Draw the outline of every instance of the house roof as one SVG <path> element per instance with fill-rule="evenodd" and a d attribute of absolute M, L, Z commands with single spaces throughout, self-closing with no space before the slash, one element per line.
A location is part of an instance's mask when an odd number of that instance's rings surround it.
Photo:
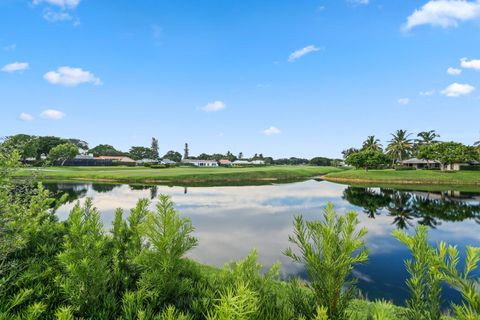
<path fill-rule="evenodd" d="M 115 160 L 127 162 L 134 162 L 136 161 L 130 158 L 131 157 L 123 156 L 98 156 L 100 157 L 96 157 L 96 159 L 113 160 Z"/>
<path fill-rule="evenodd" d="M 440 162 L 436 160 L 430 160 L 414 158 L 410 158 L 412 159 L 409 159 L 402 161 L 402 164 L 439 164 Z"/>

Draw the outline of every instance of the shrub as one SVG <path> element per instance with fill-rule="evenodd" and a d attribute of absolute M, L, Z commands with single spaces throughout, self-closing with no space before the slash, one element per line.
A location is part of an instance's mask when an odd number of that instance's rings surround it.
<path fill-rule="evenodd" d="M 480 260 L 480 247 L 475 247 L 467 246 L 464 272 L 459 271 L 458 265 L 460 260 L 458 250 L 456 246 L 447 246 L 445 242 L 441 242 L 437 254 L 439 261 L 439 268 L 436 269 L 441 277 L 454 288 L 460 292 L 464 301 L 461 305 L 454 305 L 453 308 L 458 320 L 469 320 L 480 319 L 480 279 L 477 274 Z M 475 273 L 477 277 L 475 280 Z"/>
<path fill-rule="evenodd" d="M 461 167 L 460 165 L 460 171 L 480 171 L 480 165 L 472 165 L 470 166 L 466 165 L 462 165 Z"/>
<path fill-rule="evenodd" d="M 300 255 L 295 254 L 290 247 L 284 253 L 296 262 L 305 264 L 311 282 L 310 286 L 315 293 L 317 306 L 326 308 L 330 320 L 343 319 L 345 311 L 354 296 L 355 286 L 355 280 L 351 274 L 355 265 L 368 261 L 368 253 L 363 239 L 367 233 L 366 228 L 356 229 L 359 223 L 356 213 L 352 211 L 348 212 L 343 216 L 338 215 L 334 209 L 333 204 L 329 203 L 324 212 L 324 221 L 311 221 L 305 222 L 302 216 L 295 217 L 294 228 L 294 235 L 289 237 L 289 241 L 297 246 L 300 251 Z"/>
<path fill-rule="evenodd" d="M 395 237 L 409 248 L 413 256 L 413 260 L 407 260 L 405 263 L 410 276 L 407 281 L 407 285 L 410 291 L 410 297 L 407 303 L 408 309 L 408 318 L 412 320 L 435 320 L 440 318 L 441 312 L 441 281 L 439 276 L 432 271 L 435 265 L 435 250 L 428 243 L 428 230 L 426 226 L 418 226 L 413 236 L 398 230 L 394 231 Z"/>

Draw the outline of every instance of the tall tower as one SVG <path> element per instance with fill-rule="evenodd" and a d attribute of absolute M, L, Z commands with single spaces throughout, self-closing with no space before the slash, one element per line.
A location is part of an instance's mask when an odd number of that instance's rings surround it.
<path fill-rule="evenodd" d="M 189 150 L 188 143 L 185 143 L 184 156 L 184 160 L 189 158 Z"/>

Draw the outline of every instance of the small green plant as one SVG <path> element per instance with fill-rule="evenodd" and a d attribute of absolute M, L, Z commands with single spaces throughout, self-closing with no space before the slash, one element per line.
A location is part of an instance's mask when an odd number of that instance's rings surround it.
<path fill-rule="evenodd" d="M 433 247 L 428 244 L 428 227 L 419 225 L 416 229 L 414 235 L 408 235 L 407 233 L 398 230 L 394 231 L 394 235 L 397 239 L 408 247 L 414 259 L 408 260 L 405 263 L 410 276 L 406 283 L 410 291 L 410 297 L 407 301 L 409 319 L 414 320 L 435 320 L 440 318 L 441 314 L 441 280 L 437 273 L 433 272 L 435 261 L 435 251 Z"/>
<path fill-rule="evenodd" d="M 459 263 L 460 259 L 458 250 L 456 246 L 447 245 L 445 242 L 441 242 L 437 252 L 437 256 L 440 261 L 440 268 L 438 270 L 443 280 L 444 280 L 460 292 L 464 301 L 461 305 L 454 305 L 453 309 L 458 320 L 469 320 L 480 319 L 480 278 L 477 274 L 475 279 L 475 274 L 478 270 L 480 259 L 480 247 L 467 246 L 465 264 L 463 272 L 459 271 Z"/>
<path fill-rule="evenodd" d="M 310 286 L 315 293 L 316 302 L 317 306 L 326 308 L 330 320 L 343 319 L 346 308 L 354 296 L 356 279 L 352 278 L 352 272 L 355 265 L 365 263 L 368 259 L 368 252 L 365 246 L 364 238 L 367 233 L 366 228 L 356 229 L 359 223 L 356 212 L 351 211 L 342 216 L 337 214 L 331 202 L 324 211 L 324 221 L 304 221 L 302 216 L 295 217 L 294 228 L 294 235 L 289 237 L 289 241 L 298 247 L 300 254 L 296 254 L 290 247 L 284 253 L 298 263 L 304 263 L 311 281 Z"/>
<path fill-rule="evenodd" d="M 216 304 L 213 311 L 207 314 L 206 318 L 209 320 L 251 320 L 258 308 L 258 302 L 256 293 L 249 288 L 244 282 L 238 282 L 231 288 L 227 288 L 226 292 L 221 295 Z"/>

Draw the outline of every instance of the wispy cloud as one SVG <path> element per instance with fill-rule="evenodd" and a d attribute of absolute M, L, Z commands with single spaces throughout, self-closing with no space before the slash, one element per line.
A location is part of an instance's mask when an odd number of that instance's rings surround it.
<path fill-rule="evenodd" d="M 398 104 L 403 105 L 408 105 L 410 103 L 410 99 L 408 98 L 401 98 L 397 100 Z"/>
<path fill-rule="evenodd" d="M 74 68 L 66 66 L 63 66 L 54 71 L 47 72 L 44 76 L 45 80 L 52 84 L 73 87 L 85 83 L 91 83 L 95 85 L 100 85 L 102 84 L 101 80 L 92 73 L 88 71 L 85 71 L 80 68 Z"/>
<path fill-rule="evenodd" d="M 270 127 L 264 130 L 263 133 L 264 135 L 269 136 L 279 134 L 281 133 L 281 130 L 274 126 L 270 126 Z"/>
<path fill-rule="evenodd" d="M 419 93 L 421 97 L 422 96 L 430 96 L 434 95 L 436 91 L 434 90 L 426 90 L 428 91 L 423 91 Z"/>
<path fill-rule="evenodd" d="M 20 72 L 28 69 L 29 67 L 29 63 L 23 62 L 15 62 L 5 65 L 1 70 L 1 71 L 9 73 Z"/>
<path fill-rule="evenodd" d="M 48 110 L 44 110 L 40 115 L 42 118 L 46 119 L 55 120 L 59 120 L 65 117 L 67 115 L 63 112 L 58 110 L 52 109 L 46 109 Z"/>
<path fill-rule="evenodd" d="M 66 8 L 73 9 L 74 9 L 80 4 L 81 0 L 33 0 L 33 4 L 37 5 L 43 3 L 51 5 L 60 7 L 64 9 Z"/>
<path fill-rule="evenodd" d="M 450 75 L 460 75 L 462 72 L 462 70 L 457 68 L 451 67 L 450 67 L 447 69 L 447 73 Z"/>
<path fill-rule="evenodd" d="M 322 50 L 321 49 L 313 45 L 310 45 L 295 51 L 290 54 L 288 60 L 289 62 L 293 62 L 298 59 L 302 57 L 307 54 L 318 51 Z"/>
<path fill-rule="evenodd" d="M 156 24 L 152 24 L 154 25 L 151 25 L 151 31 L 152 37 L 155 43 L 155 44 L 159 45 L 162 43 L 161 41 L 163 37 L 163 34 L 164 32 L 162 27 Z"/>
<path fill-rule="evenodd" d="M 475 90 L 475 87 L 471 85 L 467 84 L 453 83 L 446 88 L 442 91 L 440 92 L 444 95 L 448 97 L 458 97 L 463 95 L 467 95 L 471 93 Z"/>
<path fill-rule="evenodd" d="M 467 69 L 469 69 L 480 70 L 480 59 L 472 59 L 470 60 L 466 58 L 462 58 L 460 61 L 461 63 L 461 67 Z"/>
<path fill-rule="evenodd" d="M 31 114 L 22 112 L 19 116 L 19 120 L 27 122 L 33 121 L 34 119 L 34 118 Z"/>
<path fill-rule="evenodd" d="M 415 27 L 423 25 L 429 25 L 446 28 L 451 27 L 457 27 L 460 22 L 465 21 L 472 20 L 480 18 L 480 0 L 473 1 L 461 0 L 430 0 L 420 9 L 415 10 L 408 18 L 403 28 L 407 31 L 412 29 Z"/>
<path fill-rule="evenodd" d="M 222 101 L 218 100 L 211 102 L 202 107 L 201 110 L 205 112 L 216 112 L 222 110 L 226 108 L 226 104 Z"/>
<path fill-rule="evenodd" d="M 3 50 L 8 51 L 14 51 L 16 48 L 16 44 L 14 43 L 7 45 L 3 47 Z"/>
<path fill-rule="evenodd" d="M 358 5 L 367 5 L 371 2 L 368 0 L 348 0 L 348 2 Z"/>

